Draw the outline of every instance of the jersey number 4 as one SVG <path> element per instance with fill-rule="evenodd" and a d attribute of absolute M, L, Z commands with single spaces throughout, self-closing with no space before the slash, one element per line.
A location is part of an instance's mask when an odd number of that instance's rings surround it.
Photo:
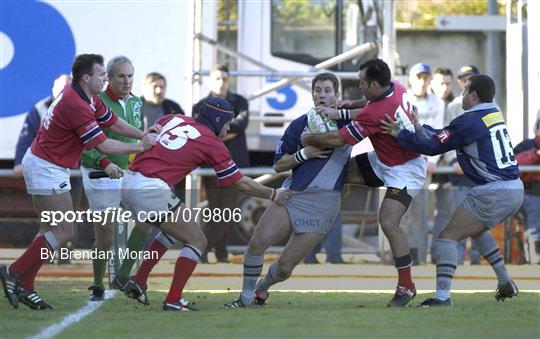
<path fill-rule="evenodd" d="M 195 139 L 201 136 L 200 132 L 194 127 L 185 123 L 185 120 L 179 117 L 174 117 L 164 126 L 161 133 L 158 137 L 158 142 L 163 146 L 168 149 L 172 150 L 176 150 L 181 148 L 187 143 L 188 139 Z"/>
<path fill-rule="evenodd" d="M 491 138 L 494 152 L 495 159 L 499 168 L 502 169 L 517 164 L 514 154 L 508 131 L 504 125 L 499 125 L 490 129 L 491 134 Z"/>

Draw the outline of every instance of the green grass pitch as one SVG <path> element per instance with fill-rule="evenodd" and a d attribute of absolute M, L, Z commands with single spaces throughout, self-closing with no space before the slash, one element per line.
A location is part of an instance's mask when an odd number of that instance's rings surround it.
<path fill-rule="evenodd" d="M 272 292 L 267 306 L 248 309 L 222 309 L 217 306 L 237 298 L 237 293 L 204 293 L 186 292 L 184 297 L 194 302 L 201 312 L 161 312 L 161 302 L 165 296 L 164 292 L 150 291 L 149 296 L 152 305 L 144 306 L 119 294 L 108 300 L 96 311 L 61 332 L 58 338 L 143 338 L 216 337 L 220 338 L 259 337 L 357 337 L 372 338 L 385 337 L 420 338 L 540 338 L 540 293 L 522 293 L 516 298 L 497 303 L 491 293 L 453 294 L 454 307 L 434 309 L 407 307 L 403 309 L 387 309 L 386 304 L 392 294 L 364 293 L 318 293 Z M 0 303 L 0 338 L 15 338 L 36 335 L 48 326 L 58 322 L 85 305 L 88 294 L 84 289 L 89 285 L 87 281 L 62 279 L 39 281 L 38 290 L 45 299 L 53 305 L 54 310 L 38 312 L 29 309 L 22 304 L 18 310 L 12 309 L 3 297 Z M 429 295 L 420 293 L 412 304 L 416 305 Z M 165 286 L 169 279 L 156 278 Z"/>

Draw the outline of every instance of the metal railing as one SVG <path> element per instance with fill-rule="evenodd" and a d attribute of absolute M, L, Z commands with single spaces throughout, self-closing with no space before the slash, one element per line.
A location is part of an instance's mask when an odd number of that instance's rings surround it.
<path fill-rule="evenodd" d="M 191 172 L 187 177 L 186 186 L 186 191 L 190 192 L 186 196 L 186 206 L 197 206 L 201 203 L 199 195 L 201 189 L 203 177 L 215 176 L 215 172 L 209 168 L 200 168 Z M 275 173 L 272 167 L 251 167 L 249 168 L 241 168 L 240 171 L 245 175 L 252 177 L 257 177 L 253 180 L 265 184 L 279 177 L 288 176 L 292 172 Z M 383 248 L 357 248 L 349 247 L 341 249 L 343 253 L 356 254 L 377 254 L 381 259 L 384 255 Z M 454 174 L 456 170 L 451 166 L 440 166 L 432 173 L 437 174 Z M 520 166 L 520 171 L 524 173 L 536 172 L 540 172 L 540 165 L 527 165 L 525 166 Z M 0 177 L 7 177 L 16 178 L 14 171 L 9 169 L 0 169 Z M 81 171 L 79 170 L 71 170 L 71 177 L 81 177 Z M 238 246 L 229 246 L 232 252 L 242 252 L 242 248 Z M 507 220 L 505 235 L 507 235 L 511 226 Z M 505 256 L 508 260 L 508 250 L 511 246 L 506 246 Z M 511 237 L 505 238 L 505 243 L 511 242 Z M 279 247 L 273 247 L 273 252 L 279 252 Z M 379 238 L 383 235 L 379 230 Z"/>

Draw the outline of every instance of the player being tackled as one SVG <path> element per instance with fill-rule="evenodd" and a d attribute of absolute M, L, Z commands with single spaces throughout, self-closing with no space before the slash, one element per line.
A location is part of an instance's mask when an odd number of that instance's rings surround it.
<path fill-rule="evenodd" d="M 244 256 L 244 266 L 242 291 L 238 299 L 223 305 L 226 308 L 235 308 L 256 305 L 266 305 L 270 287 L 289 278 L 293 270 L 324 237 L 332 225 L 340 222 L 339 217 L 341 198 L 341 190 L 344 183 L 351 150 L 351 146 L 343 145 L 332 150 L 325 150 L 310 146 L 303 146 L 300 140 L 302 133 L 315 130 L 319 132 L 329 129 L 345 126 L 348 121 L 339 120 L 335 123 L 327 124 L 322 119 L 314 117 L 312 111 L 292 121 L 286 130 L 276 150 L 274 168 L 276 172 L 284 172 L 292 169 L 292 176 L 285 180 L 283 187 L 291 190 L 291 197 L 284 205 L 270 204 L 259 221 Z M 315 106 L 336 106 L 339 90 L 339 81 L 333 73 L 320 73 L 312 81 L 312 98 Z M 257 279 L 262 272 L 264 253 L 269 246 L 287 237 L 291 238 L 277 260 L 272 263 L 265 277 L 256 284 Z M 320 120 L 320 123 L 313 124 L 313 120 Z"/>

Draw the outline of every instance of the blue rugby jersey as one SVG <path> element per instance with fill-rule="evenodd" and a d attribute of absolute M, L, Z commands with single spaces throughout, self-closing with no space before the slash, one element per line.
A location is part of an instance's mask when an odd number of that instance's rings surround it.
<path fill-rule="evenodd" d="M 341 191 L 344 181 L 352 147 L 348 144 L 337 148 L 325 159 L 316 158 L 307 160 L 292 169 L 292 176 L 287 179 L 283 186 L 295 191 L 302 191 L 308 188 L 315 188 Z M 307 130 L 307 117 L 305 114 L 292 121 L 289 125 L 277 146 L 274 161 L 275 164 L 284 154 L 293 154 L 302 148 L 300 138 L 302 133 Z M 339 129 L 344 126 L 350 121 L 346 120 L 337 120 Z"/>
<path fill-rule="evenodd" d="M 397 137 L 399 144 L 403 147 L 428 155 L 441 154 L 454 149 L 457 153 L 457 159 L 464 173 L 477 184 L 484 184 L 495 181 L 504 180 L 513 180 L 519 178 L 519 170 L 505 122 L 502 114 L 497 106 L 492 103 L 482 103 L 472 108 L 450 122 L 449 126 L 439 130 L 435 129 L 428 125 L 424 125 L 422 130 L 413 133 L 407 130 L 401 130 Z"/>

